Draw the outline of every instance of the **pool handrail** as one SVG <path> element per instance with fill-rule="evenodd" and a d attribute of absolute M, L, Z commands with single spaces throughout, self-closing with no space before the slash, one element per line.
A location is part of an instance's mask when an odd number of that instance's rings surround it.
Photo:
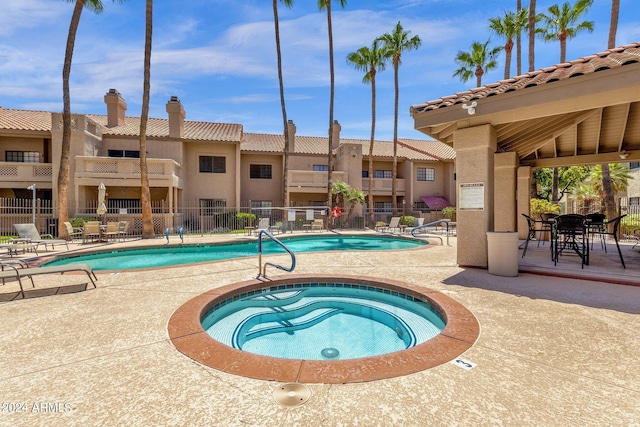
<path fill-rule="evenodd" d="M 416 227 L 414 227 L 411 231 L 411 233 L 412 237 L 416 238 L 420 237 L 415 235 L 416 230 L 418 230 L 429 227 L 430 226 L 434 226 L 438 224 L 445 223 L 446 227 L 446 234 L 447 244 L 449 247 L 449 219 L 442 219 L 435 221 Z M 442 238 L 439 236 L 431 236 L 427 235 L 424 237 L 436 237 L 440 239 L 442 245 Z"/>
<path fill-rule="evenodd" d="M 266 278 L 266 268 L 268 264 L 276 268 L 280 269 L 284 271 L 291 272 L 295 269 L 296 263 L 296 258 L 294 253 L 283 243 L 266 230 L 263 229 L 258 232 L 258 243 L 259 269 L 257 278 L 259 279 L 261 276 Z M 285 250 L 291 256 L 292 262 L 291 267 L 288 268 L 280 265 L 268 262 L 265 262 L 263 267 L 262 260 L 262 238 L 263 234 L 264 234 Z"/>

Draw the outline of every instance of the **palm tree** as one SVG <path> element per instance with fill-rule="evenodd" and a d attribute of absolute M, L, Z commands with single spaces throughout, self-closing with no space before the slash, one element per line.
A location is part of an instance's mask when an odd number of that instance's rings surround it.
<path fill-rule="evenodd" d="M 522 9 L 515 13 L 511 11 L 505 13 L 503 18 L 490 18 L 490 29 L 494 31 L 497 35 L 505 38 L 506 42 L 504 46 L 506 57 L 505 62 L 504 79 L 508 79 L 510 75 L 511 62 L 513 46 L 513 38 L 517 36 L 518 38 L 527 25 L 527 17 L 528 13 L 526 9 Z M 518 75 L 520 72 L 518 69 Z"/>
<path fill-rule="evenodd" d="M 397 208 L 397 156 L 398 134 L 398 114 L 399 92 L 399 67 L 401 64 L 401 57 L 403 52 L 413 50 L 417 50 L 421 44 L 421 40 L 418 35 L 411 37 L 411 31 L 405 31 L 399 20 L 391 33 L 386 33 L 378 38 L 383 44 L 383 48 L 387 51 L 387 56 L 391 58 L 394 70 L 394 85 L 395 89 L 394 112 L 393 160 L 392 179 L 392 207 L 395 214 Z"/>
<path fill-rule="evenodd" d="M 536 30 L 535 25 L 537 21 L 536 16 L 536 0 L 530 0 L 529 8 L 528 31 L 529 38 L 528 49 L 528 72 L 534 71 L 535 67 L 535 56 L 534 51 Z"/>
<path fill-rule="evenodd" d="M 373 40 L 371 48 L 367 47 L 362 47 L 355 52 L 348 54 L 347 61 L 353 65 L 356 70 L 365 72 L 362 81 L 365 83 L 371 83 L 371 117 L 372 117 L 369 152 L 368 175 L 369 187 L 368 199 L 369 213 L 369 225 L 373 228 L 375 224 L 374 216 L 373 187 L 373 152 L 375 137 L 376 113 L 376 76 L 378 71 L 384 71 L 388 56 L 386 50 L 380 46 L 379 40 Z"/>
<path fill-rule="evenodd" d="M 519 32 L 516 37 L 516 41 L 517 61 L 516 59 L 517 67 L 517 75 L 521 75 L 521 65 L 522 53 L 521 36 L 521 32 Z M 522 9 L 521 0 L 517 0 L 516 3 L 517 3 L 516 10 L 516 14 L 519 14 Z M 527 26 L 528 24 L 528 17 L 527 19 Z"/>
<path fill-rule="evenodd" d="M 71 129 L 70 86 L 70 75 L 76 35 L 83 9 L 86 8 L 98 14 L 103 11 L 103 4 L 101 0 L 66 0 L 66 1 L 75 3 L 68 34 L 62 75 L 63 79 L 63 128 L 60 165 L 58 174 L 57 197 L 59 225 L 58 234 L 61 238 L 68 238 L 68 232 L 63 223 L 69 219 L 68 208 L 68 190 L 70 178 L 70 151 Z"/>
<path fill-rule="evenodd" d="M 617 163 L 608 164 L 610 171 L 612 184 L 612 188 L 614 195 L 625 191 L 628 185 L 629 180 L 634 178 L 630 174 L 628 166 Z M 593 189 L 603 197 L 605 190 L 602 184 L 602 180 L 603 170 L 601 165 L 596 165 L 589 171 Z M 614 218 L 616 215 L 614 210 L 614 216 L 608 216 L 608 218 Z"/>
<path fill-rule="evenodd" d="M 327 205 L 330 209 L 332 201 L 332 188 L 333 150 L 333 129 L 334 121 L 333 117 L 334 109 L 334 100 L 335 80 L 334 71 L 333 48 L 333 42 L 331 4 L 331 0 L 318 0 L 318 6 L 321 11 L 326 9 L 327 13 L 328 36 L 329 44 L 330 80 L 330 94 L 329 117 L 328 151 L 328 174 L 327 197 Z M 346 0 L 337 0 L 343 8 L 346 4 Z"/>
<path fill-rule="evenodd" d="M 489 48 L 490 39 L 483 44 L 477 41 L 472 43 L 470 52 L 459 51 L 454 61 L 462 66 L 453 74 L 453 77 L 459 77 L 463 82 L 467 82 L 475 74 L 477 87 L 482 86 L 482 78 L 485 73 L 494 69 L 498 66 L 496 59 L 498 54 L 504 48 L 498 47 Z"/>
<path fill-rule="evenodd" d="M 615 218 L 616 214 L 615 198 L 611 173 L 609 166 L 606 162 L 601 165 L 602 177 L 602 183 L 604 199 L 607 217 L 610 218 Z M 619 0 L 612 0 L 612 5 L 610 27 L 608 41 L 608 49 L 612 49 L 615 48 L 615 43 L 619 14 Z"/>
<path fill-rule="evenodd" d="M 145 23 L 146 21 L 145 38 L 144 71 L 143 94 L 142 109 L 140 121 L 140 135 L 139 139 L 140 149 L 141 192 L 141 204 L 143 228 L 142 231 L 142 239 L 154 238 L 154 230 L 152 216 L 151 202 L 146 154 L 146 130 L 148 118 L 150 91 L 150 68 L 152 44 L 153 0 L 146 0 Z"/>
<path fill-rule="evenodd" d="M 538 15 L 537 19 L 541 21 L 543 26 L 535 31 L 542 35 L 543 41 L 552 41 L 559 40 L 560 44 L 560 63 L 566 62 L 566 44 L 567 40 L 573 38 L 579 33 L 585 31 L 592 32 L 594 27 L 594 21 L 585 21 L 578 23 L 582 16 L 587 13 L 594 0 L 577 0 L 573 6 L 568 2 L 563 3 L 562 6 L 557 5 L 553 5 L 548 8 L 548 14 L 542 13 Z"/>
<path fill-rule="evenodd" d="M 282 70 L 282 62 L 278 13 L 277 0 L 273 0 L 273 7 L 275 34 L 277 57 L 278 74 L 279 82 L 280 96 L 284 133 L 284 138 L 285 144 L 284 149 L 283 182 L 283 202 L 284 206 L 289 206 L 288 187 L 288 166 L 290 145 L 288 127 L 288 123 L 285 104 L 284 89 Z M 293 3 L 293 0 L 280 0 L 286 7 L 292 7 Z"/>

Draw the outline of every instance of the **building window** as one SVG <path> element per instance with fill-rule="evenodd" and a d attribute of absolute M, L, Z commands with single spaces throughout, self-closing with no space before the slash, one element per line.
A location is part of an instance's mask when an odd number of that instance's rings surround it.
<path fill-rule="evenodd" d="M 250 165 L 250 178 L 255 179 L 272 179 L 272 165 Z"/>
<path fill-rule="evenodd" d="M 252 212 L 259 217 L 266 216 L 271 216 L 272 201 L 260 200 L 251 200 L 251 204 Z"/>
<path fill-rule="evenodd" d="M 200 203 L 201 213 L 204 215 L 212 215 L 215 213 L 224 213 L 226 206 L 226 199 L 200 199 Z"/>
<path fill-rule="evenodd" d="M 199 173 L 226 173 L 226 157 L 212 156 L 199 156 Z"/>
<path fill-rule="evenodd" d="M 38 152 L 9 151 L 5 151 L 5 158 L 7 162 L 15 162 L 36 163 L 40 163 L 40 153 Z"/>
<path fill-rule="evenodd" d="M 137 150 L 115 150 L 109 149 L 108 152 L 108 157 L 130 158 L 140 158 L 140 152 Z"/>
<path fill-rule="evenodd" d="M 328 165 L 313 165 L 313 171 L 328 171 Z"/>
<path fill-rule="evenodd" d="M 630 197 L 629 200 L 629 205 L 631 205 L 635 206 L 640 205 L 640 197 Z"/>
<path fill-rule="evenodd" d="M 392 170 L 375 170 L 374 173 L 374 178 L 382 178 L 391 179 L 392 177 Z"/>
<path fill-rule="evenodd" d="M 374 212 L 392 212 L 393 209 L 392 202 L 374 202 Z"/>
<path fill-rule="evenodd" d="M 363 170 L 362 173 L 362 178 L 368 178 L 369 176 L 368 170 Z"/>
<path fill-rule="evenodd" d="M 417 170 L 417 181 L 435 181 L 435 169 L 433 168 L 418 167 Z"/>
<path fill-rule="evenodd" d="M 635 169 L 640 168 L 640 162 L 630 162 L 629 165 L 630 169 Z"/>

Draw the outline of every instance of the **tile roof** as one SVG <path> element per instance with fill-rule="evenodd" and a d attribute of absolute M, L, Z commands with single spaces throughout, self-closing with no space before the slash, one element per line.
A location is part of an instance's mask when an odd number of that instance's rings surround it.
<path fill-rule="evenodd" d="M 4 108 L 0 107 L 0 129 L 19 131 L 51 131 L 51 113 L 42 111 L 18 110 Z"/>
<path fill-rule="evenodd" d="M 602 70 L 612 69 L 640 61 L 640 42 L 630 44 L 572 61 L 548 67 L 519 76 L 489 84 L 420 104 L 411 107 L 411 114 L 447 107 L 508 92 L 516 91 L 574 77 L 598 72 Z"/>
<path fill-rule="evenodd" d="M 436 141 L 403 139 L 399 141 L 397 154 L 399 158 L 415 160 L 451 160 L 455 158 L 455 152 L 449 145 Z M 282 153 L 284 149 L 284 135 L 268 134 L 245 133 L 241 147 L 241 151 L 250 151 L 268 153 Z M 327 153 L 328 137 L 314 137 L 295 135 L 295 149 L 294 153 L 323 155 Z M 393 154 L 393 145 L 391 141 L 374 141 L 374 157 L 384 157 L 391 158 Z M 363 155 L 368 156 L 370 140 L 341 138 L 339 143 L 344 144 L 349 143 L 362 145 Z"/>

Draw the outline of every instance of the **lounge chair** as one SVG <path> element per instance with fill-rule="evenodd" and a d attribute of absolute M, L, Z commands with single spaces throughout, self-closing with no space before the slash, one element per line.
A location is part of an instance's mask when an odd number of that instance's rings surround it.
<path fill-rule="evenodd" d="M 322 231 L 324 228 L 324 221 L 321 219 L 314 219 L 312 223 L 311 224 L 311 230 L 314 231 L 314 230 L 318 230 Z"/>
<path fill-rule="evenodd" d="M 101 236 L 100 223 L 99 221 L 89 221 L 85 222 L 83 230 L 83 243 L 90 241 L 100 240 Z"/>
<path fill-rule="evenodd" d="M 41 267 L 26 268 L 23 266 L 19 266 L 6 263 L 2 263 L 3 271 L 0 271 L 0 278 L 4 282 L 5 279 L 14 279 L 18 281 L 20 288 L 22 297 L 25 297 L 22 281 L 21 279 L 28 276 L 34 288 L 35 288 L 35 284 L 32 277 L 36 275 L 55 274 L 63 274 L 67 272 L 82 271 L 86 273 L 95 289 L 97 278 L 91 267 L 86 264 L 73 264 L 61 266 Z"/>
<path fill-rule="evenodd" d="M 422 217 L 418 217 L 420 218 L 414 218 L 414 224 L 415 225 L 406 231 L 410 233 L 417 229 L 419 229 L 424 223 L 424 218 Z M 419 230 L 417 231 L 423 233 L 427 231 L 423 228 Z"/>
<path fill-rule="evenodd" d="M 55 240 L 51 234 L 45 234 L 41 235 L 34 224 L 30 223 L 26 224 L 14 224 L 14 227 L 18 233 L 19 237 L 18 241 L 36 244 L 42 244 L 45 246 L 45 250 L 48 250 L 48 245 L 51 245 L 54 250 L 56 244 L 60 245 L 64 244 L 68 250 L 68 243 L 66 240 L 56 239 Z"/>
<path fill-rule="evenodd" d="M 394 229 L 400 230 L 399 222 L 400 222 L 401 217 L 392 217 L 389 223 L 385 228 L 384 231 L 387 231 L 391 233 Z"/>
<path fill-rule="evenodd" d="M 63 222 L 67 230 L 67 232 L 70 241 L 73 241 L 75 237 L 81 237 L 83 233 L 83 231 L 82 227 L 73 227 L 71 223 L 69 222 Z"/>
<path fill-rule="evenodd" d="M 266 217 L 264 218 L 260 218 L 258 222 L 258 225 L 254 228 L 254 232 L 257 234 L 262 230 L 264 230 L 269 231 L 270 227 L 270 219 Z"/>

